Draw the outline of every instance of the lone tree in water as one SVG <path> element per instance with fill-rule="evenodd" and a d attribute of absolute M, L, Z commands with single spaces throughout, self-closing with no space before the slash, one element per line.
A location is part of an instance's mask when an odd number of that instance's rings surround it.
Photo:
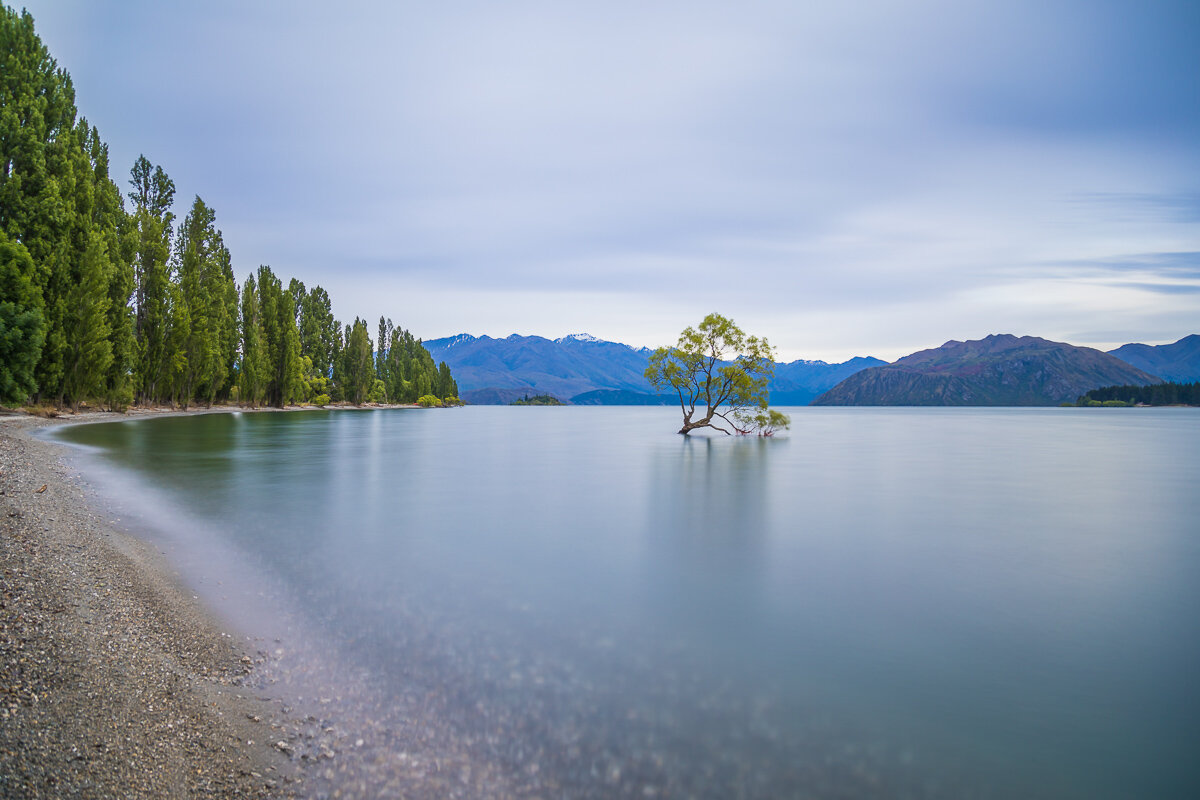
<path fill-rule="evenodd" d="M 678 433 L 686 435 L 696 428 L 710 427 L 725 433 L 772 435 L 777 429 L 785 429 L 791 424 L 787 415 L 768 409 L 768 385 L 774 371 L 773 351 L 765 339 L 747 335 L 730 320 L 718 314 L 708 314 L 698 328 L 686 327 L 675 346 L 658 348 L 650 357 L 644 377 L 658 390 L 673 390 L 678 396 L 684 424 Z"/>

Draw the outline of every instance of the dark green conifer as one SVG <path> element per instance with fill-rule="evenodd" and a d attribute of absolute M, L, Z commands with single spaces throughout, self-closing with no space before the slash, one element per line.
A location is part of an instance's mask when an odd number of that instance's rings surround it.
<path fill-rule="evenodd" d="M 129 198 L 134 205 L 129 224 L 132 243 L 136 287 L 134 297 L 136 346 L 134 371 L 137 399 L 143 402 L 157 402 L 169 397 L 168 381 L 170 358 L 168 343 L 171 321 L 170 260 L 174 215 L 171 211 L 175 190 L 174 184 L 161 167 L 153 166 L 144 156 L 140 156 L 131 171 Z"/>
<path fill-rule="evenodd" d="M 241 299 L 241 350 L 242 354 L 238 375 L 239 399 L 243 404 L 256 407 L 265 401 L 269 367 L 268 356 L 266 351 L 262 317 L 256 281 L 251 274 L 243 285 Z"/>
<path fill-rule="evenodd" d="M 8 239 L 4 232 L 0 230 L 0 404 L 21 404 L 36 391 L 35 369 L 40 357 L 45 334 L 45 323 L 41 308 L 41 297 L 32 280 L 34 265 L 25 247 Z"/>
<path fill-rule="evenodd" d="M 375 379 L 372 346 L 366 321 L 356 317 L 353 327 L 347 325 L 346 344 L 342 354 L 344 382 L 342 389 L 345 400 L 359 405 L 365 401 Z"/>

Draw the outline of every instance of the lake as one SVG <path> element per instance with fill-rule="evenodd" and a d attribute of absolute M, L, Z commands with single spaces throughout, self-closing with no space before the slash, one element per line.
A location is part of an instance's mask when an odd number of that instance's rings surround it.
<path fill-rule="evenodd" d="M 404 792 L 525 797 L 1193 798 L 1200 793 L 1200 414 L 1191 409 L 791 409 L 792 431 L 772 439 L 678 436 L 678 411 L 668 408 L 472 407 L 453 410 L 318 411 L 163 418 L 59 428 L 54 435 L 79 447 L 80 466 L 130 525 L 161 548 L 198 595 L 271 657 L 257 673 L 263 687 L 313 711 L 337 756 L 314 775 L 324 790 L 369 796 Z"/>

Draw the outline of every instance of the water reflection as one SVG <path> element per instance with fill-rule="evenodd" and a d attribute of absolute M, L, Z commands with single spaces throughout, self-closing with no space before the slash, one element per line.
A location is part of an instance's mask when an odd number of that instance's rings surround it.
<path fill-rule="evenodd" d="M 655 541 L 678 557 L 701 564 L 744 565 L 749 569 L 762 559 L 766 536 L 765 521 L 769 487 L 769 448 L 787 447 L 787 440 L 743 439 L 729 441 L 694 436 L 681 438 L 680 453 L 656 452 L 655 457 L 653 502 L 650 508 L 650 532 Z"/>

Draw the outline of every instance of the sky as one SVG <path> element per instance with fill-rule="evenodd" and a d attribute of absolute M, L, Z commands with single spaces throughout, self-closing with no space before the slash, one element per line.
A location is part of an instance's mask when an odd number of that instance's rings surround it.
<path fill-rule="evenodd" d="M 774 344 L 781 359 L 895 358 L 949 341 L 1009 332 L 1107 349 L 1129 342 L 1166 343 L 1200 331 L 1200 3 L 1147 0 L 963 0 L 535 2 L 228 2 L 178 3 L 155 0 L 27 0 L 39 34 L 75 84 L 77 105 L 110 147 L 112 177 L 124 188 L 139 153 L 165 169 L 177 186 L 175 213 L 182 219 L 196 194 L 214 208 L 240 282 L 260 265 L 328 290 L 339 319 L 388 317 L 426 340 L 455 334 L 560 336 L 580 332 L 637 346 L 662 346 L 715 310 Z"/>

